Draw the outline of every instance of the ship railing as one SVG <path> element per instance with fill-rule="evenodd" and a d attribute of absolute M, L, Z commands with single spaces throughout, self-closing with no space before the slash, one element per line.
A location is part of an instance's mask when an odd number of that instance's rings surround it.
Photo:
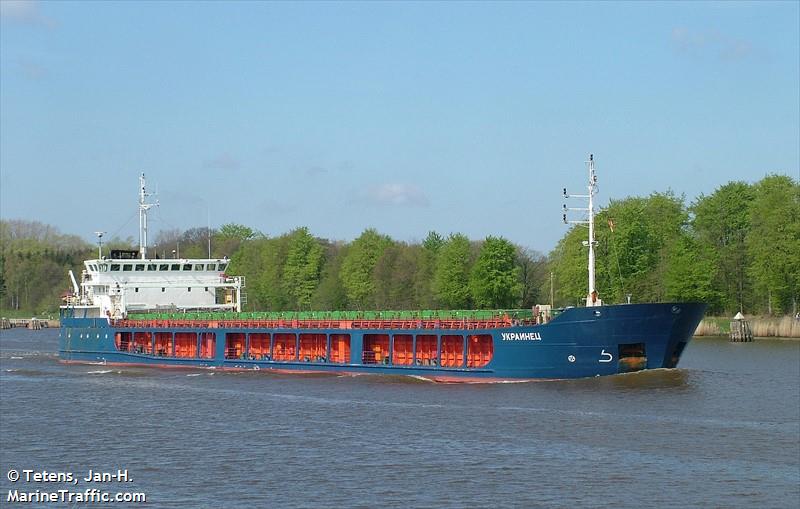
<path fill-rule="evenodd" d="M 377 329 L 382 330 L 389 329 L 393 330 L 402 329 L 428 329 L 465 330 L 488 329 L 516 326 L 525 326 L 536 325 L 536 319 L 513 320 L 508 318 L 477 319 L 422 319 L 400 320 L 312 320 L 282 319 L 270 320 L 248 319 L 233 320 L 229 319 L 219 320 L 199 319 L 192 317 L 185 319 L 128 319 L 112 320 L 112 324 L 117 327 L 128 328 L 258 328 L 329 329 Z"/>

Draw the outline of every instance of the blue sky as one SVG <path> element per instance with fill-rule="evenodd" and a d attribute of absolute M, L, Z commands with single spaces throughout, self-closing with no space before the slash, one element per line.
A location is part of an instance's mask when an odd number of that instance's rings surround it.
<path fill-rule="evenodd" d="M 149 2 L 0 2 L 0 217 L 39 220 L 91 240 L 95 230 L 136 237 L 137 175 L 144 170 L 151 188 L 158 188 L 161 207 L 152 216 L 152 229 L 182 228 L 238 222 L 274 236 L 304 224 L 321 237 L 350 240 L 368 226 L 407 242 L 420 239 L 430 230 L 464 233 L 476 239 L 495 234 L 547 253 L 567 230 L 561 222 L 561 187 L 577 190 L 584 184 L 587 153 L 594 152 L 600 181 L 599 202 L 671 189 L 691 200 L 731 180 L 755 181 L 772 172 L 800 178 L 800 11 L 798 2 L 540 3 L 373 2 L 369 3 Z"/>

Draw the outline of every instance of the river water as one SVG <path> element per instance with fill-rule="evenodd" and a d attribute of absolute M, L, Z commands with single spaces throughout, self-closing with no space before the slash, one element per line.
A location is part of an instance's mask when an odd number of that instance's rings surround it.
<path fill-rule="evenodd" d="M 687 348 L 679 368 L 593 379 L 506 384 L 440 385 L 401 377 L 293 375 L 72 365 L 57 362 L 57 330 L 31 331 L 14 329 L 0 333 L 0 505 L 6 507 L 98 506 L 81 502 L 69 504 L 8 503 L 9 490 L 144 492 L 148 507 L 232 508 L 237 507 L 457 507 L 654 507 L 797 508 L 800 504 L 800 342 L 772 340 L 737 345 L 722 338 L 694 339 Z M 79 484 L 8 481 L 11 469 L 73 473 Z M 106 472 L 128 471 L 129 482 L 93 482 L 80 479 L 90 470 Z M 142 504 L 112 504 L 123 508 Z"/>

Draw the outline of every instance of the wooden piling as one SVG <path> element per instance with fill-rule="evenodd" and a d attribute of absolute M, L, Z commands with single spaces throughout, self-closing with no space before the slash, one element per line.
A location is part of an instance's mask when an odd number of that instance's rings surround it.
<path fill-rule="evenodd" d="M 738 312 L 731 323 L 730 321 L 730 342 L 753 342 L 753 334 L 748 322 L 744 318 L 743 314 Z"/>

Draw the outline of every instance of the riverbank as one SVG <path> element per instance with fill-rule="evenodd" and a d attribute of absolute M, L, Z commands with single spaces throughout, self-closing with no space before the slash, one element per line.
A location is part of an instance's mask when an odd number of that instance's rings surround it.
<path fill-rule="evenodd" d="M 789 316 L 782 317 L 759 317 L 747 318 L 754 336 L 759 337 L 790 338 L 796 338 L 800 339 L 800 320 Z M 695 332 L 694 336 L 726 336 L 730 334 L 730 326 L 731 318 L 719 317 L 705 317 L 698 326 Z"/>

